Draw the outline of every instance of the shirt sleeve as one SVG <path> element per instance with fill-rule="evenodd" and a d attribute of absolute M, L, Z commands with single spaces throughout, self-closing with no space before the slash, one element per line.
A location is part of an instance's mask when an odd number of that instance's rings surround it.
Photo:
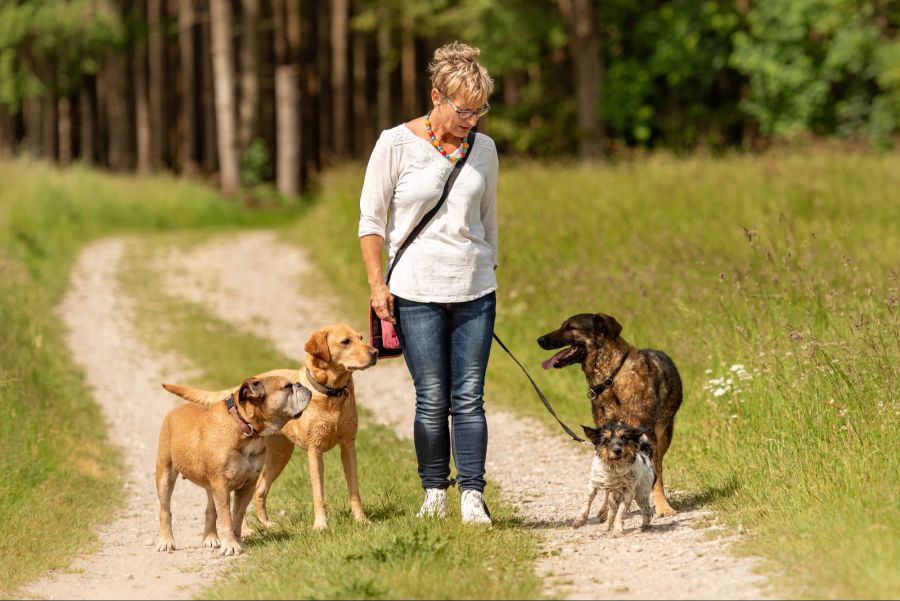
<path fill-rule="evenodd" d="M 486 179 L 484 192 L 481 203 L 481 218 L 485 233 L 485 238 L 492 250 L 494 268 L 498 268 L 498 254 L 499 256 L 497 213 L 496 207 L 499 164 L 496 148 L 491 140 L 491 157 Z"/>
<path fill-rule="evenodd" d="M 388 214 L 393 197 L 398 175 L 394 147 L 391 134 L 386 130 L 381 135 L 376 143 L 369 160 L 367 167 L 360 199 L 360 218 L 358 228 L 358 237 L 373 234 L 385 237 L 388 218 Z"/>

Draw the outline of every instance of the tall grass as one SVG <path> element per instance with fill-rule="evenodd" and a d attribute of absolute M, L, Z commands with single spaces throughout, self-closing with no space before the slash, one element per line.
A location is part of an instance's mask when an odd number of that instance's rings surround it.
<path fill-rule="evenodd" d="M 17 161 L 0 163 L 0 331 L 0 404 L 4 409 L 4 423 L 0 443 L 0 580 L 0 597 L 51 567 L 60 566 L 72 553 L 90 543 L 93 526 L 109 518 L 121 501 L 121 457 L 107 441 L 102 417 L 64 343 L 61 322 L 53 310 L 65 290 L 69 268 L 79 248 L 92 238 L 124 231 L 217 227 L 274 223 L 279 215 L 250 213 L 201 186 L 164 177 L 143 179 L 102 175 L 78 167 L 62 172 L 40 164 Z"/>
<path fill-rule="evenodd" d="M 900 451 L 898 280 L 900 265 L 900 155 L 871 156 L 819 152 L 814 154 L 675 160 L 660 156 L 629 164 L 587 168 L 562 165 L 502 164 L 499 195 L 501 243 L 497 332 L 525 364 L 540 372 L 539 361 L 547 356 L 534 341 L 575 312 L 606 312 L 624 324 L 623 337 L 638 346 L 665 349 L 676 361 L 685 383 L 685 400 L 677 420 L 674 442 L 666 461 L 668 485 L 677 507 L 704 505 L 716 509 L 721 522 L 743 532 L 739 549 L 764 556 L 792 595 L 826 598 L 895 598 L 899 592 L 900 477 L 895 467 Z M 324 199 L 290 236 L 307 246 L 347 296 L 346 308 L 363 316 L 368 292 L 355 235 L 362 173 L 358 166 L 333 173 L 324 184 Z M 496 348 L 489 372 L 487 399 L 553 423 L 513 363 Z M 583 374 L 576 368 L 534 374 L 566 421 L 588 423 L 590 416 Z"/>

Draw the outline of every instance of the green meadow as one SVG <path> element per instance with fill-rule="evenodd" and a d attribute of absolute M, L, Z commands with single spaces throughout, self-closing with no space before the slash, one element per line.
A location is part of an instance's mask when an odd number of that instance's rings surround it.
<path fill-rule="evenodd" d="M 818 598 L 895 598 L 900 590 L 900 506 L 898 500 L 900 324 L 898 320 L 900 252 L 900 154 L 868 155 L 821 151 L 812 153 L 679 159 L 664 156 L 594 167 L 502 161 L 499 197 L 501 248 L 497 332 L 534 375 L 564 420 L 573 427 L 590 420 L 585 381 L 578 367 L 544 372 L 539 362 L 548 356 L 534 340 L 576 312 L 605 312 L 623 323 L 623 337 L 638 346 L 664 349 L 674 358 L 684 380 L 685 396 L 665 468 L 674 507 L 709 507 L 726 532 L 740 532 L 735 550 L 762 556 L 784 596 Z M 127 178 L 13 162 L 0 164 L 0 326 L 7 340 L 0 351 L 0 397 L 16 425 L 0 437 L 0 577 L 9 591 L 82 548 L 85 531 L 110 516 L 124 495 L 98 483 L 117 480 L 121 461 L 96 424 L 100 414 L 66 350 L 54 308 L 64 292 L 69 268 L 80 247 L 90 239 L 126 231 L 153 233 L 177 230 L 192 240 L 226 228 L 280 224 L 284 238 L 308 249 L 341 296 L 343 312 L 363 323 L 368 294 L 355 234 L 362 167 L 350 166 L 326 173 L 313 202 L 279 210 L 247 210 L 201 186 L 167 178 Z M 335 494 L 336 526 L 326 534 L 312 532 L 305 461 L 293 461 L 272 493 L 271 507 L 288 512 L 281 527 L 250 541 L 252 570 L 225 580 L 206 593 L 216 598 L 262 596 L 355 598 L 440 597 L 518 598 L 540 596 L 540 585 L 530 573 L 536 547 L 508 507 L 500 510 L 499 526 L 485 538 L 448 524 L 421 524 L 410 517 L 419 499 L 411 447 L 364 419 L 359 455 L 373 525 L 359 531 Z M 239 335 L 200 310 L 153 292 L 155 274 L 135 268 L 130 286 L 145 304 L 144 311 L 172 323 L 171 342 L 196 359 L 211 382 L 235 379 L 224 371 L 286 363 L 266 342 Z M 545 411 L 514 363 L 496 346 L 489 371 L 487 402 L 542 419 L 559 433 L 559 445 L 573 444 Z M 147 253 L 166 243 L 168 235 L 148 237 Z M 340 473 L 339 462 L 330 456 L 327 473 Z M 217 344 L 224 335 L 239 344 Z"/>
<path fill-rule="evenodd" d="M 502 162 L 499 195 L 500 247 L 497 333 L 526 366 L 569 426 L 590 422 L 585 380 L 578 366 L 543 373 L 539 362 L 551 354 L 538 348 L 535 339 L 577 312 L 602 312 L 615 316 L 624 326 L 622 336 L 637 346 L 664 349 L 675 359 L 684 382 L 685 396 L 666 463 L 666 481 L 676 508 L 702 505 L 715 510 L 718 522 L 740 535 L 737 551 L 762 555 L 788 595 L 817 598 L 895 598 L 900 590 L 900 476 L 895 468 L 900 452 L 900 313 L 900 229 L 900 155 L 854 155 L 831 150 L 803 154 L 677 159 L 663 156 L 601 167 Z M 349 168 L 329 174 L 322 187 L 328 200 L 315 206 L 308 217 L 317 227 L 298 221 L 290 237 L 308 246 L 339 289 L 347 291 L 347 311 L 362 313 L 368 291 L 355 237 L 361 169 Z M 515 364 L 495 344 L 489 374 L 487 401 L 539 418 L 558 431 L 560 445 L 572 444 L 546 411 Z"/>

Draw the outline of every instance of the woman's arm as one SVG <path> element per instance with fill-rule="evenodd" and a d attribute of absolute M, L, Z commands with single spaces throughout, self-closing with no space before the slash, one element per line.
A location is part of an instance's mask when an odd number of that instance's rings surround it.
<path fill-rule="evenodd" d="M 368 164 L 360 200 L 360 220 L 358 230 L 359 243 L 370 289 L 370 302 L 379 318 L 395 323 L 394 316 L 393 297 L 384 281 L 382 263 L 382 252 L 389 209 L 393 195 L 397 177 L 396 168 L 389 137 L 384 132 L 374 147 Z"/>
<path fill-rule="evenodd" d="M 495 148 L 492 148 L 492 156 L 491 163 L 485 177 L 485 188 L 481 203 L 481 218 L 485 233 L 485 238 L 492 250 L 494 270 L 498 267 L 499 243 L 498 245 L 497 200 L 497 188 L 499 164 Z"/>
<path fill-rule="evenodd" d="M 367 278 L 370 288 L 370 303 L 379 318 L 395 323 L 393 296 L 384 281 L 382 263 L 382 249 L 384 241 L 383 237 L 373 234 L 360 237 L 360 247 L 367 274 Z"/>

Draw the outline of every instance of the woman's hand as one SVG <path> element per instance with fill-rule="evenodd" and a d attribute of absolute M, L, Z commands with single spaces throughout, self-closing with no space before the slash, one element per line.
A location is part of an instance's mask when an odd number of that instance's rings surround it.
<path fill-rule="evenodd" d="M 371 287 L 370 303 L 378 317 L 393 324 L 397 324 L 394 315 L 394 298 L 387 285 L 382 282 Z"/>

